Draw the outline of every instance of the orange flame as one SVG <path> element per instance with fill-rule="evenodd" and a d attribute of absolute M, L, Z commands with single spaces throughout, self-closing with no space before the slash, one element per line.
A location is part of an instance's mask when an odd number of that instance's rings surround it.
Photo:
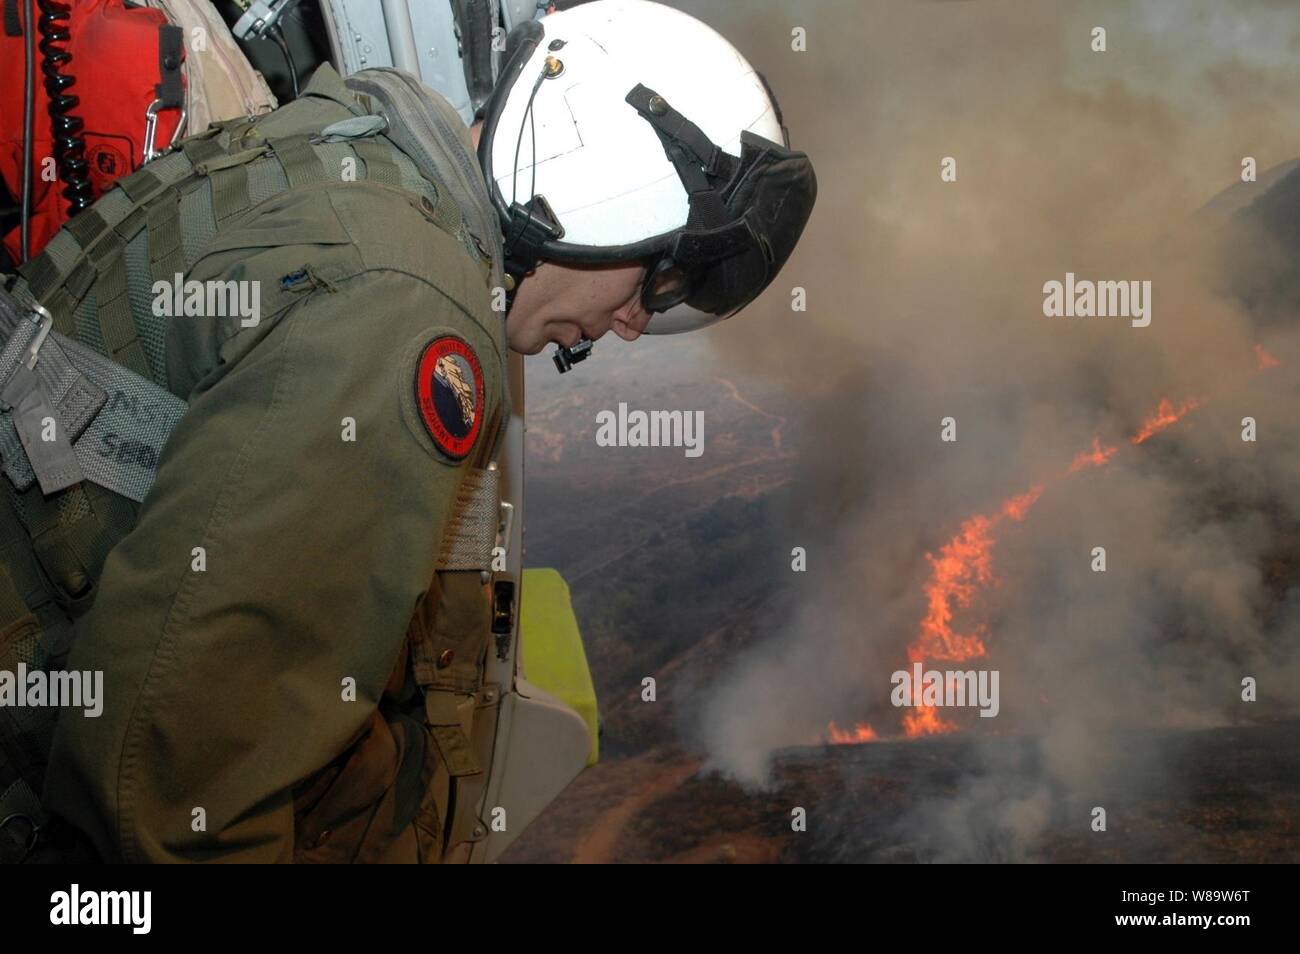
<path fill-rule="evenodd" d="M 957 611 L 971 606 L 979 592 L 996 581 L 992 567 L 992 551 L 995 541 L 994 530 L 1002 519 L 1022 521 L 1047 487 L 1040 483 L 1021 494 L 1009 498 L 992 515 L 976 515 L 962 523 L 957 534 L 940 548 L 938 555 L 926 554 L 932 571 L 924 587 L 927 607 L 917 635 L 906 651 L 911 663 L 939 660 L 959 662 L 988 655 L 985 643 L 986 627 L 981 624 L 963 633 L 953 628 Z M 952 732 L 957 725 L 941 718 L 933 706 L 911 707 L 903 716 L 903 732 L 908 738 Z M 1137 445 L 1172 424 L 1200 404 L 1192 398 L 1176 406 L 1164 398 L 1132 442 Z M 1066 476 L 1084 468 L 1103 466 L 1119 451 L 1117 446 L 1103 447 L 1095 436 L 1090 450 L 1075 457 Z"/>
<path fill-rule="evenodd" d="M 908 710 L 903 716 L 903 728 L 906 738 L 914 738 L 951 732 L 957 728 L 955 724 L 939 718 L 935 707 L 922 705 Z"/>
<path fill-rule="evenodd" d="M 868 725 L 864 723 L 858 723 L 850 730 L 841 730 L 834 721 L 830 721 L 827 730 L 829 743 L 834 745 L 859 744 L 876 741 L 878 737 L 875 731 Z"/>
<path fill-rule="evenodd" d="M 920 624 L 918 634 L 906 651 L 912 663 L 935 659 L 962 661 L 985 656 L 987 652 L 984 642 L 985 626 L 979 625 L 965 633 L 955 631 L 953 622 L 957 610 L 968 607 L 982 588 L 996 581 L 992 569 L 993 530 L 1003 518 L 1021 521 L 1043 493 L 1045 485 L 1035 485 L 1025 492 L 1006 500 L 993 516 L 978 515 L 965 521 L 955 536 L 940 548 L 938 556 L 927 554 L 932 573 L 924 588 L 927 599 L 927 611 Z M 946 733 L 956 730 L 955 723 L 943 720 L 933 706 L 915 706 L 903 715 L 903 732 L 909 738 Z"/>
<path fill-rule="evenodd" d="M 981 515 L 967 519 L 962 525 L 958 534 L 940 548 L 938 556 L 925 554 L 931 566 L 931 575 L 924 588 L 927 601 L 927 611 L 920 624 L 919 634 L 908 649 L 909 659 L 913 662 L 934 658 L 959 660 L 985 655 L 980 629 L 964 634 L 953 631 L 953 621 L 956 609 L 968 606 L 979 588 L 992 581 L 991 554 L 993 520 Z"/>
<path fill-rule="evenodd" d="M 1036 485 L 1023 494 L 1013 497 L 1004 503 L 1001 510 L 1002 515 L 1017 521 L 1023 520 L 1028 511 L 1040 497 L 1044 489 L 1044 485 Z"/>
<path fill-rule="evenodd" d="M 927 608 L 916 637 L 906 650 L 910 662 L 923 664 L 928 660 L 963 661 L 987 655 L 983 624 L 965 633 L 955 631 L 953 624 L 956 611 L 970 606 L 983 588 L 996 581 L 992 568 L 993 530 L 1004 517 L 1021 522 L 1047 487 L 1039 483 L 1022 494 L 1009 498 L 991 515 L 974 515 L 962 523 L 956 535 L 940 548 L 938 555 L 925 554 L 932 571 L 924 586 Z M 1129 442 L 1138 446 L 1203 404 L 1199 398 L 1188 398 L 1176 406 L 1165 397 Z M 935 706 L 911 706 L 903 715 L 902 728 L 907 739 L 956 731 L 957 725 L 941 718 Z M 1117 445 L 1102 446 L 1099 437 L 1094 436 L 1091 448 L 1076 456 L 1063 477 L 1087 468 L 1105 466 L 1120 451 Z M 827 729 L 832 744 L 852 744 L 877 740 L 877 733 L 869 726 L 859 722 L 852 731 L 841 730 L 831 721 Z M 1280 362 L 1257 343 L 1255 349 L 1258 371 L 1278 366 Z"/>
<path fill-rule="evenodd" d="M 1113 445 L 1103 448 L 1098 437 L 1094 435 L 1091 450 L 1080 453 L 1071 464 L 1067 473 L 1072 474 L 1086 468 L 1104 466 L 1119 450 L 1118 446 Z"/>
<path fill-rule="evenodd" d="M 1281 362 L 1270 353 L 1260 344 L 1255 344 L 1254 349 L 1256 357 L 1256 362 L 1257 370 L 1263 371 L 1278 366 Z"/>
<path fill-rule="evenodd" d="M 1183 401 L 1176 407 L 1166 398 L 1162 398 L 1157 409 L 1143 424 L 1136 435 L 1129 439 L 1133 445 L 1140 445 L 1152 436 L 1174 424 L 1189 412 L 1199 407 L 1201 403 L 1199 399 L 1191 398 Z"/>

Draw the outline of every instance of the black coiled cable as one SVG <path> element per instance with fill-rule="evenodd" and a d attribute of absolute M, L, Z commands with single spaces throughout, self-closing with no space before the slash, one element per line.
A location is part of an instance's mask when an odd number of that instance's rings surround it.
<path fill-rule="evenodd" d="M 75 83 L 75 77 L 61 70 L 72 58 L 65 45 L 70 39 L 66 21 L 70 18 L 70 6 L 55 0 L 37 0 L 41 12 L 38 29 L 42 37 L 39 46 L 42 57 L 42 70 L 48 101 L 54 156 L 60 179 L 64 184 L 62 194 L 68 201 L 68 214 L 73 217 L 93 203 L 93 197 L 83 135 L 84 121 L 72 112 L 79 103 L 79 97 L 66 91 Z"/>

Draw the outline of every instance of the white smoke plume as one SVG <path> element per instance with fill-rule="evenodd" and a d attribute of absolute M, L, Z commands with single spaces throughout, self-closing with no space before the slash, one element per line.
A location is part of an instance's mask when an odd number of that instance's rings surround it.
<path fill-rule="evenodd" d="M 1297 228 L 1256 214 L 1223 231 L 1197 210 L 1240 177 L 1244 157 L 1254 157 L 1260 173 L 1300 155 L 1300 11 L 1290 2 L 1145 1 L 1075 4 L 978 1 L 959 3 L 679 4 L 722 30 L 765 71 L 782 104 L 793 143 L 814 156 L 820 185 L 818 206 L 801 245 L 760 308 L 710 333 L 716 357 L 731 372 L 781 381 L 798 407 L 798 504 L 786 517 L 785 547 L 807 546 L 810 566 L 776 638 L 740 657 L 710 693 L 694 732 L 716 770 L 762 785 L 780 748 L 815 742 L 828 723 L 870 722 L 883 737 L 898 734 L 899 711 L 889 705 L 889 673 L 901 668 L 924 611 L 928 561 L 966 520 L 1039 483 L 1048 487 L 1025 519 L 999 524 L 990 584 L 968 616 L 987 625 L 988 658 L 969 665 L 1001 670 L 1002 711 L 992 727 L 964 720 L 979 735 L 1032 734 L 1039 754 L 1032 773 L 989 750 L 978 782 L 925 810 L 955 860 L 979 855 L 976 820 L 1013 832 L 1008 857 L 1049 818 L 1051 791 L 1082 792 L 1110 754 L 1110 730 L 1127 726 L 1196 727 L 1286 718 L 1300 709 L 1300 601 L 1292 570 L 1300 547 L 1300 435 Z M 1138 329 L 1122 318 L 1045 318 L 1042 286 L 1070 272 L 1087 279 L 1152 281 L 1152 324 Z M 1203 402 L 1177 425 L 1138 447 L 1128 441 L 1162 398 Z M 1107 466 L 1056 479 L 1094 438 L 1120 448 Z M 808 313 L 790 312 L 791 286 L 807 288 Z M 1241 702 L 1242 677 L 1259 680 L 1259 702 Z M 958 441 L 939 441 L 941 418 L 956 418 Z M 940 181 L 942 158 L 957 159 L 957 182 Z M 1242 417 L 1258 421 L 1258 442 L 1242 442 Z M 1107 572 L 1090 570 L 1094 546 L 1107 548 Z M 789 49 L 794 27 L 806 29 L 807 52 Z M 1106 53 L 1091 50 L 1094 27 L 1106 28 Z M 1246 202 L 1266 191 L 1263 182 L 1237 187 Z M 1280 364 L 1261 372 L 1259 345 Z M 1010 799 L 1001 777 L 1019 779 Z"/>

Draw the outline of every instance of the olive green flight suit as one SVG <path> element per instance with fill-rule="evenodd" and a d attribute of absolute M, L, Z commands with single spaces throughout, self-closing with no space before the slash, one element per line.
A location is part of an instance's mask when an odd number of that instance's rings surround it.
<path fill-rule="evenodd" d="M 490 309 L 489 267 L 439 226 L 427 201 L 386 183 L 322 181 L 272 196 L 219 235 L 185 278 L 203 280 L 308 273 L 288 308 L 248 329 L 232 321 L 176 318 L 167 342 L 169 378 L 190 406 L 168 442 L 137 524 L 107 558 L 92 608 L 77 620 L 67 669 L 104 671 L 104 712 L 98 719 L 72 711 L 60 717 L 42 795 L 45 807 L 86 834 L 107 861 L 437 860 L 441 823 L 430 793 L 436 762 L 409 656 L 433 636 L 465 638 L 464 681 L 469 689 L 489 632 L 487 597 L 479 572 L 434 573 L 439 546 L 464 470 L 484 466 L 502 410 L 505 341 L 502 317 Z M 417 369 L 426 346 L 445 335 L 459 338 L 477 355 L 484 386 L 483 422 L 470 455 L 457 461 L 438 447 L 417 407 Z"/>

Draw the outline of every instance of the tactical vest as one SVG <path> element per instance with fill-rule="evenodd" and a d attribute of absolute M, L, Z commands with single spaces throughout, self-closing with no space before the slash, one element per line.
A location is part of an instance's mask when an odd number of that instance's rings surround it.
<path fill-rule="evenodd" d="M 448 124 L 460 121 L 446 103 L 430 103 L 408 77 L 388 70 L 365 71 L 344 82 L 327 66 L 320 69 L 300 99 L 269 115 L 219 123 L 117 183 L 96 205 L 69 221 L 0 300 L 0 443 L 6 500 L 0 512 L 0 670 L 59 669 L 70 648 L 73 622 L 90 607 L 106 555 L 132 528 L 166 438 L 185 411 L 189 382 L 169 380 L 166 322 L 152 307 L 155 282 L 172 283 L 220 244 L 224 230 L 257 204 L 281 192 L 354 177 L 397 187 L 418 200 L 433 222 L 460 242 L 479 265 L 487 288 L 501 284 L 500 233 L 470 157 Z M 491 744 L 492 728 L 474 714 L 493 701 L 482 685 L 481 662 L 489 641 L 491 552 L 499 529 L 499 498 L 493 457 L 505 424 L 504 414 L 487 423 L 465 473 L 439 557 L 437 576 L 411 627 L 394 682 L 418 686 L 431 759 L 401 768 L 403 814 L 418 828 L 420 860 L 439 860 L 478 835 L 476 799 Z M 31 846 L 42 817 L 38 794 L 57 709 L 0 707 L 0 857 L 21 855 Z M 261 318 L 265 322 L 296 303 L 305 283 L 329 280 L 305 270 L 285 275 L 247 275 L 262 287 Z M 334 848 L 349 860 L 383 857 L 385 845 Z M 301 854 L 323 839 L 300 826 Z M 52 417 L 57 423 L 53 442 L 39 432 Z"/>

